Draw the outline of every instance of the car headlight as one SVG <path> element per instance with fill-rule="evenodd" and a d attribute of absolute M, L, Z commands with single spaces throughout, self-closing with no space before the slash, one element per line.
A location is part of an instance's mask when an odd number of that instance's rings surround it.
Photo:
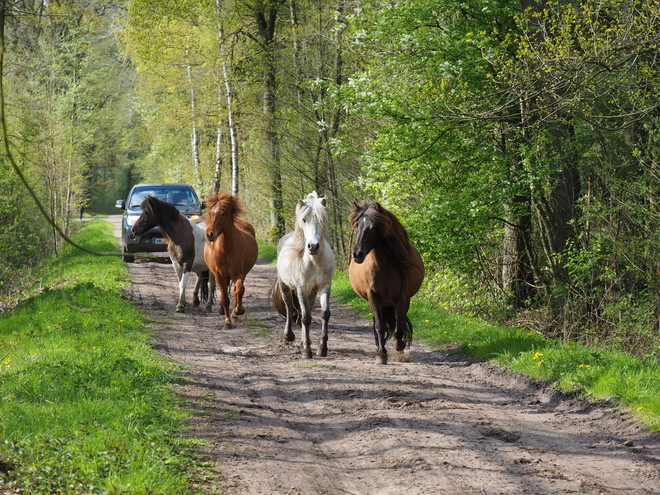
<path fill-rule="evenodd" d="M 132 227 L 136 222 L 140 215 L 129 215 L 131 214 L 127 215 L 126 221 L 127 225 Z"/>
<path fill-rule="evenodd" d="M 193 221 L 197 221 L 201 219 L 201 215 L 195 214 L 194 214 L 190 216 L 190 219 Z"/>

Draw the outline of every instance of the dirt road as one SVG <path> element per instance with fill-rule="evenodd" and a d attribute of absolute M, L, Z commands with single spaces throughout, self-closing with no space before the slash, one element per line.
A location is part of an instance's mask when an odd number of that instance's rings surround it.
<path fill-rule="evenodd" d="M 208 442 L 201 450 L 219 474 L 204 486 L 204 493 L 255 494 L 461 494 L 660 494 L 660 436 L 638 427 L 625 414 L 588 404 L 486 364 L 468 362 L 415 342 L 402 358 L 385 366 L 373 365 L 375 348 L 370 323 L 357 318 L 348 308 L 332 305 L 328 357 L 302 361 L 295 345 L 282 343 L 283 320 L 272 310 L 267 295 L 275 275 L 275 268 L 261 263 L 255 267 L 246 280 L 246 314 L 235 320 L 235 329 L 222 329 L 219 314 L 205 315 L 201 309 L 188 307 L 186 314 L 174 314 L 177 293 L 175 275 L 171 265 L 138 260 L 129 266 L 134 281 L 127 296 L 153 320 L 154 344 L 160 352 L 191 367 L 180 391 L 194 407 L 193 435 Z M 314 313 L 313 342 L 320 333 L 319 313 Z"/>

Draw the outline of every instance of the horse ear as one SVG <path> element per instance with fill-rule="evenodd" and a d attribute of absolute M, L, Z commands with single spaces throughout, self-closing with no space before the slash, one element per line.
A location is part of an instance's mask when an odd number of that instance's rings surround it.
<path fill-rule="evenodd" d="M 323 206 L 327 206 L 326 202 L 326 198 L 321 198 L 321 203 Z"/>
<path fill-rule="evenodd" d="M 303 207 L 304 206 L 304 202 L 303 200 L 299 200 L 298 205 L 299 207 Z"/>

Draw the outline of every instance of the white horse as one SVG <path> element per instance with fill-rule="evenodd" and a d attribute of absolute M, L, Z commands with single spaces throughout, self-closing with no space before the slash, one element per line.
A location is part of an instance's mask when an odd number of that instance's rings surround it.
<path fill-rule="evenodd" d="M 278 244 L 277 279 L 272 291 L 274 307 L 286 318 L 284 333 L 285 341 L 290 342 L 296 340 L 292 328 L 293 320 L 302 323 L 301 349 L 304 358 L 308 359 L 312 358 L 309 330 L 311 321 L 311 314 L 318 293 L 322 310 L 322 333 L 316 356 L 327 357 L 328 323 L 330 316 L 329 302 L 332 277 L 335 268 L 334 257 L 327 234 L 328 218 L 326 199 L 319 197 L 315 191 L 308 195 L 306 199 L 299 201 L 296 207 L 296 222 L 294 231 L 282 237 Z"/>
<path fill-rule="evenodd" d="M 143 211 L 141 215 L 132 227 L 133 234 L 139 236 L 158 225 L 167 241 L 168 252 L 177 276 L 179 289 L 179 297 L 176 308 L 176 312 L 185 313 L 185 292 L 188 279 L 191 272 L 196 273 L 198 278 L 194 291 L 193 306 L 197 307 L 201 303 L 198 294 L 201 286 L 202 302 L 206 302 L 207 310 L 210 310 L 213 284 L 211 283 L 209 269 L 204 259 L 205 231 L 205 223 L 198 224 L 185 217 L 175 206 L 165 201 L 149 196 L 142 202 L 141 207 Z"/>

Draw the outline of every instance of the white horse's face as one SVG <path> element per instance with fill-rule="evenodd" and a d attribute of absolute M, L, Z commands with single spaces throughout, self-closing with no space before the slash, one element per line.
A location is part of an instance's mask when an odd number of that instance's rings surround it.
<path fill-rule="evenodd" d="M 325 234 L 325 227 L 320 219 L 319 215 L 315 213 L 315 208 L 326 208 L 325 202 L 325 198 L 322 198 L 315 203 L 310 204 L 300 199 L 297 209 L 298 211 L 298 216 L 297 220 L 298 228 L 302 230 L 305 241 L 305 250 L 312 256 L 318 253 Z"/>
<path fill-rule="evenodd" d="M 319 250 L 322 238 L 323 230 L 313 214 L 310 213 L 302 219 L 301 226 L 304 233 L 305 243 L 305 248 L 310 255 L 316 255 Z"/>

